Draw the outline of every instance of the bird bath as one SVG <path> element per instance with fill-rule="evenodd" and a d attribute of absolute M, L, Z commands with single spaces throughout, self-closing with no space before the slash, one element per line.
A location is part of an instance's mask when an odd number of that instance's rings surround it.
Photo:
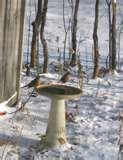
<path fill-rule="evenodd" d="M 65 110 L 65 100 L 70 99 L 72 99 L 79 98 L 82 92 L 80 89 L 73 87 L 64 85 L 54 84 L 52 85 L 41 86 L 38 90 L 38 93 L 42 95 L 50 98 L 51 100 L 51 106 L 49 116 L 48 124 L 46 132 L 46 136 L 45 143 L 46 147 L 54 147 L 61 144 L 66 143 L 67 143 L 66 134 L 66 130 Z"/>

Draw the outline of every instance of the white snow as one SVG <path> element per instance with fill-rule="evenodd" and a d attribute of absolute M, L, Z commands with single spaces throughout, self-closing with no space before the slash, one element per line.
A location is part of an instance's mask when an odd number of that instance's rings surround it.
<path fill-rule="evenodd" d="M 9 151 L 16 160 L 18 155 L 22 160 L 26 160 L 27 158 L 34 157 L 35 160 L 42 159 L 40 160 L 51 159 L 67 159 L 74 160 L 78 159 L 82 160 L 116 160 L 118 156 L 118 136 L 119 124 L 118 115 L 121 108 L 122 110 L 122 101 L 123 75 L 119 75 L 109 79 L 112 81 L 111 86 L 104 85 L 103 81 L 98 82 L 97 80 L 89 80 L 93 83 L 88 83 L 84 82 L 83 90 L 83 94 L 79 100 L 72 100 L 67 102 L 66 110 L 68 114 L 69 113 L 73 114 L 74 120 L 73 122 L 67 122 L 67 134 L 68 144 L 62 146 L 57 148 L 52 149 L 48 151 L 38 151 L 39 145 L 40 135 L 44 135 L 46 131 L 47 124 L 49 111 L 50 107 L 50 100 L 47 98 L 42 96 L 32 97 L 26 105 L 24 111 L 19 111 L 15 114 L 13 113 L 11 118 L 6 115 L 0 117 L 0 126 L 1 138 L 7 140 L 11 139 L 11 144 L 7 144 L 7 148 L 10 149 L 12 148 L 15 151 Z M 27 99 L 30 91 L 23 88 L 22 91 L 22 99 L 23 101 Z M 6 107 L 6 112 L 11 112 L 12 108 L 2 105 L 1 104 L 2 112 Z M 48 74 L 43 77 L 47 81 L 52 78 Z M 28 77 L 22 77 L 22 82 L 28 81 Z M 3 143 L 0 148 L 1 154 L 5 145 L 4 145 Z M 56 76 L 52 74 L 53 79 Z M 116 85 L 118 82 L 118 86 Z"/>

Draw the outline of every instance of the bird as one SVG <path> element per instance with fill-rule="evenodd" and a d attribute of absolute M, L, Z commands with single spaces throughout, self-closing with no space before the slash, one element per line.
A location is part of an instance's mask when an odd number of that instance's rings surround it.
<path fill-rule="evenodd" d="M 65 83 L 70 79 L 70 74 L 72 74 L 68 71 L 61 77 L 60 82 Z"/>
<path fill-rule="evenodd" d="M 27 87 L 28 88 L 34 87 L 35 89 L 39 88 L 40 85 L 44 83 L 40 81 L 40 77 L 38 76 L 26 85 L 21 88 L 23 88 Z"/>

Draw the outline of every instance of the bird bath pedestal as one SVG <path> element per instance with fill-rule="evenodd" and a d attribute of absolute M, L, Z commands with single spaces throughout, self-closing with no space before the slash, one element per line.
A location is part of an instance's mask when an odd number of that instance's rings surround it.
<path fill-rule="evenodd" d="M 59 84 L 55 85 L 50 85 L 42 86 L 38 89 L 38 93 L 44 96 L 46 96 L 50 98 L 51 100 L 51 108 L 50 110 L 48 124 L 46 132 L 45 147 L 54 147 L 61 144 L 66 143 L 67 143 L 66 134 L 66 128 L 65 111 L 65 100 L 68 99 L 72 99 L 79 98 L 81 94 L 81 90 L 77 88 L 64 85 L 60 85 Z"/>

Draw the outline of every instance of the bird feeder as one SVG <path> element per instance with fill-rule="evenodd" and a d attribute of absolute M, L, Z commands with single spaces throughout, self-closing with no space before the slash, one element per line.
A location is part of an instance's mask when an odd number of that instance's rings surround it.
<path fill-rule="evenodd" d="M 64 85 L 59 85 L 60 84 L 56 85 L 50 85 L 42 86 L 38 89 L 38 93 L 42 95 L 50 98 L 51 100 L 51 106 L 49 116 L 48 124 L 46 132 L 45 146 L 49 148 L 50 147 L 54 147 L 61 144 L 63 141 L 63 143 L 67 143 L 66 132 L 66 128 L 65 111 L 65 100 L 70 99 L 72 99 L 79 98 L 81 94 L 81 90 L 77 88 Z"/>
<path fill-rule="evenodd" d="M 24 15 L 25 5 L 25 0 L 10 0 L 8 1 L 4 0 L 0 0 L 0 103 L 6 101 L 10 104 L 12 105 L 13 104 L 17 101 L 19 94 L 19 84 L 20 78 L 21 60 L 22 50 L 23 30 Z"/>

